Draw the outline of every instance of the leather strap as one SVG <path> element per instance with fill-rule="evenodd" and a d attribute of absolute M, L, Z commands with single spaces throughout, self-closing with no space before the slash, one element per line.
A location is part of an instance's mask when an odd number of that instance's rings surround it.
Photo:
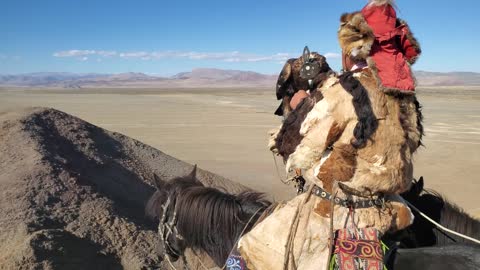
<path fill-rule="evenodd" d="M 363 200 L 354 201 L 351 199 L 344 199 L 337 197 L 333 198 L 333 202 L 337 205 L 348 208 L 352 208 L 356 209 L 376 207 L 383 208 L 385 203 L 384 195 L 380 195 L 375 198 Z M 326 191 L 322 188 L 316 185 L 315 184 L 311 192 L 315 195 L 323 199 L 328 200 L 332 200 L 332 194 Z"/>

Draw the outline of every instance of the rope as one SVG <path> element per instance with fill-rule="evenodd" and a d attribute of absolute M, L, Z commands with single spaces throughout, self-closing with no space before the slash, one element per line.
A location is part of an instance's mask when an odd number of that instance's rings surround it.
<path fill-rule="evenodd" d="M 335 208 L 334 200 L 336 197 L 338 193 L 338 189 L 335 193 L 335 195 L 331 197 L 330 202 L 330 220 L 329 239 L 328 244 L 329 242 L 329 247 L 328 256 L 327 258 L 331 258 L 334 251 L 333 249 L 334 243 L 334 206 Z M 327 259 L 327 261 L 326 270 L 329 270 L 330 268 L 331 262 Z"/>
<path fill-rule="evenodd" d="M 208 268 L 203 262 L 198 255 L 193 249 L 192 251 L 195 256 L 197 260 L 204 269 L 207 270 L 215 269 L 217 267 L 212 268 Z"/>
<path fill-rule="evenodd" d="M 405 200 L 408 205 L 417 212 L 424 218 L 433 224 L 438 228 L 444 231 L 452 234 L 464 239 L 469 240 L 475 243 L 480 244 L 480 240 L 461 234 L 455 231 L 449 229 L 443 226 L 432 219 L 422 212 L 417 208 L 409 202 Z"/>
<path fill-rule="evenodd" d="M 245 232 L 248 226 L 253 219 L 256 215 L 257 214 L 264 208 L 259 208 L 250 218 L 244 227 L 240 235 L 234 244 L 234 245 L 230 251 L 229 253 L 229 257 L 232 252 L 233 252 L 242 236 Z M 221 269 L 225 269 L 227 262 L 225 262 Z"/>
<path fill-rule="evenodd" d="M 294 215 L 294 219 L 289 231 L 289 236 L 287 241 L 286 250 L 284 258 L 284 269 L 288 269 L 290 268 L 288 267 L 291 263 L 293 267 L 289 269 L 292 269 L 297 269 L 295 264 L 294 257 L 294 238 L 295 238 L 299 223 L 300 218 L 299 217 L 300 213 L 300 209 L 302 209 L 309 200 L 311 196 L 313 187 L 315 185 L 311 185 L 308 190 L 306 196 L 299 206 L 298 206 Z"/>
<path fill-rule="evenodd" d="M 172 268 L 170 269 L 177 270 L 170 260 L 168 256 L 168 255 L 165 256 L 167 261 L 168 262 L 170 267 Z"/>

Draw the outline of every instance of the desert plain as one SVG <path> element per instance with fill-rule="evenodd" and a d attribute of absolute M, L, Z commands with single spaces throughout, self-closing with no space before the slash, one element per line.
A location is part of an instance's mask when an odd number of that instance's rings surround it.
<path fill-rule="evenodd" d="M 281 125 L 281 118 L 272 114 L 278 105 L 273 89 L 238 89 L 232 88 L 216 89 L 16 89 L 0 88 L 0 112 L 23 107 L 35 106 L 50 107 L 66 112 L 106 129 L 124 134 L 154 147 L 170 155 L 268 194 L 273 200 L 285 200 L 295 195 L 294 188 L 283 184 L 280 180 L 284 178 L 284 168 L 282 160 L 273 156 L 266 146 L 268 137 L 267 131 Z M 425 132 L 424 144 L 414 157 L 415 177 L 423 176 L 428 188 L 438 191 L 476 217 L 480 216 L 480 87 L 425 87 L 417 90 L 418 98 L 423 107 Z"/>

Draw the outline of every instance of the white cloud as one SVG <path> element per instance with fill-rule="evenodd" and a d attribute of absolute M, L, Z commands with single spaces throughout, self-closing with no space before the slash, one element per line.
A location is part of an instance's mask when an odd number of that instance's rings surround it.
<path fill-rule="evenodd" d="M 122 58 L 139 58 L 148 57 L 149 55 L 149 53 L 145 52 L 127 52 L 125 53 L 121 53 L 118 55 Z"/>
<path fill-rule="evenodd" d="M 53 56 L 58 57 L 77 57 L 81 56 L 90 55 L 95 53 L 95 51 L 91 50 L 70 50 L 68 51 L 62 51 L 54 53 Z"/>
<path fill-rule="evenodd" d="M 69 50 L 67 51 L 63 51 L 55 52 L 52 56 L 59 57 L 83 57 L 91 55 L 96 55 L 104 57 L 116 56 L 114 55 L 118 54 L 114 51 L 110 51 L 82 50 Z"/>
<path fill-rule="evenodd" d="M 9 55 L 1 53 L 0 54 L 0 60 L 14 61 L 18 61 L 22 59 L 20 56 L 16 55 Z"/>
<path fill-rule="evenodd" d="M 333 59 L 338 58 L 342 57 L 341 56 L 341 54 L 337 53 L 329 52 L 324 55 L 327 58 Z"/>
<path fill-rule="evenodd" d="M 69 50 L 65 51 L 60 51 L 53 53 L 53 57 L 73 57 L 82 60 L 89 56 L 96 56 L 100 58 L 113 57 L 117 56 L 124 59 L 154 60 L 167 59 L 178 59 L 201 60 L 210 60 L 230 62 L 254 62 L 277 61 L 284 61 L 291 56 L 287 53 L 279 53 L 271 55 L 263 55 L 247 53 L 242 53 L 238 51 L 224 52 L 208 52 L 186 51 L 155 51 L 151 52 L 141 51 L 128 51 L 124 52 L 93 50 Z"/>
<path fill-rule="evenodd" d="M 76 57 L 82 59 L 88 56 L 97 56 L 98 58 L 117 57 L 124 59 L 136 60 L 142 60 L 146 61 L 150 60 L 173 59 L 204 60 L 208 60 L 230 62 L 280 62 L 288 60 L 290 58 L 299 56 L 301 54 L 296 55 L 285 53 L 267 54 L 267 55 L 248 53 L 242 53 L 238 51 L 224 52 L 208 52 L 186 51 L 154 51 L 150 52 L 144 51 L 127 51 L 123 52 L 95 50 L 70 50 L 55 52 L 52 56 L 59 57 Z M 335 53 L 326 53 L 324 57 L 331 58 L 339 58 L 341 54 Z"/>
<path fill-rule="evenodd" d="M 96 54 L 103 57 L 109 57 L 117 55 L 117 52 L 115 51 L 97 51 Z"/>

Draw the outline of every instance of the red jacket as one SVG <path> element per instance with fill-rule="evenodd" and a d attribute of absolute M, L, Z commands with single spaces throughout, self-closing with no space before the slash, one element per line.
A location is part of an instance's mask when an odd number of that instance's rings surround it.
<path fill-rule="evenodd" d="M 391 89 L 397 89 L 404 92 L 414 91 L 415 87 L 414 79 L 408 62 L 412 63 L 418 55 L 418 50 L 413 46 L 407 36 L 410 30 L 404 24 L 397 25 L 397 19 L 395 9 L 390 5 L 374 6 L 376 5 L 367 5 L 361 11 L 367 23 L 373 31 L 375 36 L 375 40 L 370 51 L 370 55 L 374 62 L 378 73 L 378 76 L 382 83 L 383 87 Z"/>

